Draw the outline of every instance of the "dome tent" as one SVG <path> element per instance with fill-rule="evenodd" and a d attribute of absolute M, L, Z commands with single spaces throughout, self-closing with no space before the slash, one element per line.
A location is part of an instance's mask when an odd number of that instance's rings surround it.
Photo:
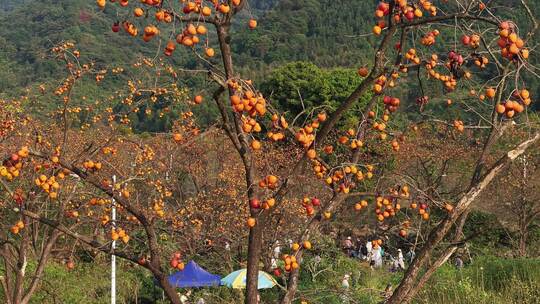
<path fill-rule="evenodd" d="M 173 286 L 179 288 L 200 287 L 221 286 L 221 277 L 210 273 L 205 270 L 192 260 L 187 264 L 183 270 L 172 274 L 168 278 L 169 283 Z"/>

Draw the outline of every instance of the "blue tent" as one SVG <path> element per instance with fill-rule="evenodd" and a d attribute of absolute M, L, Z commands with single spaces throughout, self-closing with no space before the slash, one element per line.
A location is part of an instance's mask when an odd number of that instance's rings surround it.
<path fill-rule="evenodd" d="M 182 271 L 179 271 L 173 274 L 168 277 L 169 282 L 172 286 L 180 288 L 193 287 L 198 287 L 219 286 L 221 283 L 221 276 L 212 274 L 206 271 L 193 261 L 190 261 L 185 267 Z"/>

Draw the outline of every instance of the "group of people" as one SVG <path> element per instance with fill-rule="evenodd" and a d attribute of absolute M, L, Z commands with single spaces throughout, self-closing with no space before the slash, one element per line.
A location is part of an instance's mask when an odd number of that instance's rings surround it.
<path fill-rule="evenodd" d="M 397 256 L 395 257 L 387 253 L 383 246 L 373 246 L 372 241 L 364 241 L 358 238 L 354 243 L 350 236 L 345 239 L 343 243 L 343 250 L 349 257 L 358 258 L 369 262 L 371 268 L 379 268 L 383 266 L 383 258 L 390 262 L 391 266 L 390 270 L 395 271 L 404 270 L 406 260 L 409 265 L 415 257 L 414 249 L 411 247 L 408 252 L 404 255 L 401 249 L 397 249 Z"/>
<path fill-rule="evenodd" d="M 201 297 L 200 297 L 194 302 L 190 302 L 190 299 L 189 299 L 193 291 L 189 290 L 184 294 L 178 293 L 178 295 L 180 299 L 180 303 L 183 304 L 188 304 L 192 303 L 197 304 L 206 304 L 205 300 Z M 260 294 L 257 294 L 257 303 L 260 303 Z"/>
<path fill-rule="evenodd" d="M 204 299 L 201 297 L 200 297 L 194 302 L 190 302 L 190 297 L 192 292 L 193 291 L 189 290 L 184 294 L 178 293 L 179 299 L 180 297 L 180 302 L 183 304 L 193 303 L 198 304 L 204 304 L 206 303 Z"/>

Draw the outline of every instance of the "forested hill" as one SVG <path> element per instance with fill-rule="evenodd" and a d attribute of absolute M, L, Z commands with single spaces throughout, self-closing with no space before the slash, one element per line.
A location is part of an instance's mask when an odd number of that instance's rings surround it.
<path fill-rule="evenodd" d="M 260 19 L 258 28 L 254 31 L 246 31 L 241 33 L 236 45 L 236 52 L 244 58 L 250 58 L 243 63 L 249 65 L 281 63 L 289 61 L 306 60 L 325 67 L 344 66 L 354 66 L 370 57 L 375 39 L 361 34 L 369 33 L 373 22 L 372 13 L 375 1 L 325 0 L 308 0 L 304 1 L 288 0 L 281 0 L 274 9 L 269 11 Z"/>
<path fill-rule="evenodd" d="M 96 10 L 95 2 L 86 0 L 28 0 L 23 4 L 19 2 L 15 8 L 8 2 L 5 6 L 13 8 L 0 14 L 0 46 L 0 67 L 0 91 L 7 92 L 20 90 L 25 87 L 40 82 L 45 82 L 59 78 L 60 69 L 52 61 L 44 57 L 52 46 L 62 41 L 75 41 L 83 56 L 92 58 L 99 65 L 110 65 L 114 63 L 130 62 L 130 58 L 142 53 L 149 54 L 155 53 L 155 45 L 148 45 L 130 38 L 126 35 L 112 35 L 110 21 L 115 17 L 105 16 Z M 106 10 L 105 14 L 110 15 L 114 13 Z"/>
<path fill-rule="evenodd" d="M 254 78 L 262 71 L 268 71 L 268 67 L 279 65 L 292 61 L 308 61 L 325 68 L 338 67 L 356 68 L 361 64 L 371 64 L 373 51 L 376 47 L 377 39 L 371 32 L 374 22 L 373 11 L 377 1 L 323 0 L 307 0 L 303 1 L 289 0 L 280 0 L 274 8 L 268 11 L 260 18 L 258 28 L 253 31 L 242 31 L 236 39 L 235 51 L 238 55 L 238 62 L 245 66 L 245 73 L 250 74 L 256 67 Z M 519 0 L 509 0 L 493 10 L 503 18 L 515 20 L 522 32 L 528 31 L 532 25 L 526 11 L 522 7 Z M 424 49 L 429 52 L 438 52 L 443 54 L 452 49 L 457 38 L 459 43 L 460 36 L 447 28 L 441 27 L 441 38 L 435 45 Z M 540 1 L 528 1 L 534 15 L 540 17 Z M 452 7 L 444 1 L 438 1 L 437 5 L 444 11 L 459 11 L 460 8 Z M 540 84 L 539 79 L 526 79 L 533 91 L 538 91 Z M 537 52 L 532 52 L 530 62 L 536 65 L 540 64 L 540 57 Z M 422 49 L 419 37 L 415 37 L 414 47 Z M 406 49 L 414 45 L 404 45 Z"/>
<path fill-rule="evenodd" d="M 369 32 L 372 20 L 365 17 L 372 9 L 372 3 L 368 1 L 330 0 L 308 0 L 304 1 L 288 0 L 249 0 L 250 13 L 256 15 L 259 20 L 259 28 L 253 31 L 239 25 L 233 41 L 237 56 L 237 61 L 251 77 L 257 78 L 261 66 L 274 65 L 297 60 L 308 60 L 325 67 L 342 66 L 351 66 L 369 58 L 371 47 L 366 41 L 373 41 L 357 34 Z M 45 51 L 55 43 L 64 40 L 76 41 L 83 54 L 93 58 L 103 65 L 126 62 L 140 54 L 154 54 L 157 45 L 153 43 L 146 44 L 140 40 L 135 40 L 125 35 L 114 35 L 110 30 L 110 20 L 114 20 L 115 11 L 109 8 L 105 10 L 105 17 L 96 7 L 94 1 L 82 0 L 63 1 L 59 0 L 4 0 L 1 5 L 0 21 L 3 26 L 0 29 L 0 64 L 3 68 L 0 72 L 0 91 L 16 90 L 36 83 L 54 79 L 58 71 L 54 65 L 42 58 Z M 192 66 L 195 64 L 190 56 L 181 56 L 179 52 L 172 60 L 177 64 Z"/>
<path fill-rule="evenodd" d="M 27 3 L 33 1 L 31 0 L 3 0 L 1 1 L 0 2 L 0 11 L 7 12 L 21 5 L 23 5 Z"/>
<path fill-rule="evenodd" d="M 37 83 L 58 79 L 59 69 L 54 63 L 44 58 L 46 53 L 53 45 L 62 41 L 72 41 L 76 42 L 83 55 L 93 59 L 98 65 L 109 66 L 116 64 L 129 63 L 140 54 L 147 55 L 154 55 L 158 46 L 156 42 L 146 44 L 140 39 L 133 39 L 127 35 L 121 34 L 115 34 L 111 32 L 111 20 L 115 19 L 116 11 L 112 5 L 103 12 L 98 10 L 95 1 L 83 0 L 1 0 L 0 5 L 0 65 L 0 93 L 8 94 L 13 93 L 17 94 L 20 90 Z M 275 6 L 276 1 L 267 0 L 250 1 L 250 9 L 253 14 L 263 14 L 267 10 Z M 171 59 L 177 64 L 185 66 L 194 66 L 194 59 L 189 56 L 182 56 L 180 52 Z"/>
<path fill-rule="evenodd" d="M 325 68 L 340 67 L 354 67 L 371 62 L 371 57 L 376 39 L 370 35 L 374 20 L 373 12 L 376 1 L 326 0 L 249 0 L 249 13 L 244 13 L 244 21 L 250 13 L 257 17 L 259 26 L 253 31 L 244 26 L 237 26 L 233 39 L 236 60 L 244 77 L 259 79 L 275 67 L 291 61 L 308 61 Z M 103 13 L 96 8 L 95 1 L 85 0 L 2 0 L 0 4 L 0 58 L 0 94 L 12 94 L 34 84 L 58 79 L 59 68 L 43 57 L 49 47 L 63 40 L 71 40 L 76 42 L 83 55 L 93 58 L 98 65 L 109 66 L 115 64 L 128 63 L 138 56 L 155 54 L 157 42 L 144 43 L 141 39 L 133 39 L 126 34 L 112 34 L 110 21 L 115 19 L 116 11 L 111 5 Z M 193 56 L 186 56 L 187 50 L 176 52 L 171 59 L 176 66 L 194 67 L 198 64 Z M 503 16 L 511 14 L 520 17 L 512 19 L 523 21 L 519 28 L 526 29 L 529 25 L 524 11 L 503 9 L 499 13 Z M 446 39 L 435 45 L 435 49 L 453 43 L 453 35 L 442 34 Z M 529 1 L 536 15 L 540 15 L 540 1 Z M 529 81 L 532 90 L 537 91 L 538 83 L 536 79 Z M 538 57 L 534 51 L 530 62 L 538 63 Z M 515 7 L 519 7 L 518 0 L 508 0 L 510 8 L 515 1 Z"/>

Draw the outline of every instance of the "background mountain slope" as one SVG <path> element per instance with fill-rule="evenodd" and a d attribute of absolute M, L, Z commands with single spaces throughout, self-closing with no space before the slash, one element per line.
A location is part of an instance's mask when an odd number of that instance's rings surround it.
<path fill-rule="evenodd" d="M 254 31 L 241 26 L 235 27 L 233 44 L 237 63 L 244 77 L 261 79 L 276 66 L 295 61 L 309 61 L 323 68 L 344 67 L 355 68 L 362 64 L 369 64 L 376 40 L 370 33 L 374 20 L 372 11 L 376 1 L 320 0 L 250 0 L 250 12 L 244 13 L 244 20 L 251 14 L 257 16 L 259 27 Z M 76 41 L 84 56 L 92 57 L 98 65 L 110 66 L 116 64 L 129 63 L 131 59 L 141 55 L 155 55 L 157 42 L 144 43 L 141 39 L 134 39 L 122 33 L 116 34 L 110 31 L 111 21 L 117 19 L 115 6 L 109 5 L 104 13 L 97 9 L 94 1 L 80 0 L 5 0 L 0 3 L 0 52 L 0 92 L 8 93 L 41 82 L 45 82 L 58 78 L 59 69 L 48 60 L 42 59 L 47 49 L 54 44 L 64 40 Z M 183 49 L 170 59 L 176 66 L 195 67 L 199 64 Z M 521 20 L 520 28 L 525 31 L 530 25 L 524 11 L 503 9 L 497 14 L 518 16 L 512 19 Z M 444 35 L 444 29 L 440 40 L 433 49 L 448 49 L 453 43 L 453 35 Z M 540 2 L 529 0 L 534 14 L 540 15 Z M 529 79 L 534 91 L 540 94 L 537 79 Z M 507 6 L 519 8 L 518 0 L 510 0 Z M 534 51 L 530 62 L 539 63 Z"/>

